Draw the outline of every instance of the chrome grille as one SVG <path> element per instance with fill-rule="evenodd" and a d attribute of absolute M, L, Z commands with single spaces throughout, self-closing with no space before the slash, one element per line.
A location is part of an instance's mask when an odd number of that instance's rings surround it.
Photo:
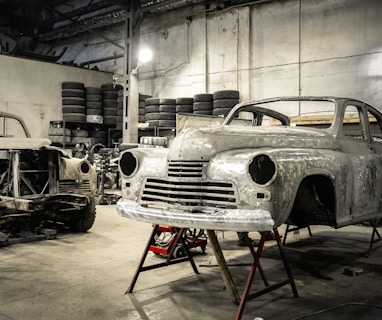
<path fill-rule="evenodd" d="M 147 178 L 141 198 L 142 203 L 148 204 L 151 203 L 166 203 L 172 205 L 179 205 L 188 207 L 233 208 L 237 208 L 237 192 L 235 186 L 229 182 L 209 181 L 203 180 L 203 167 L 209 161 L 168 161 L 168 174 L 167 178 Z"/>
<path fill-rule="evenodd" d="M 208 163 L 208 161 L 203 162 L 197 161 L 169 161 L 168 164 L 168 176 L 171 177 L 198 178 L 202 178 L 203 169 L 203 165 Z"/>
<path fill-rule="evenodd" d="M 58 188 L 58 192 L 61 193 L 69 193 L 74 194 L 72 193 L 83 194 L 89 194 L 90 192 L 90 184 L 89 180 L 85 180 L 80 183 L 78 183 L 72 180 L 66 180 L 64 181 L 59 181 Z"/>

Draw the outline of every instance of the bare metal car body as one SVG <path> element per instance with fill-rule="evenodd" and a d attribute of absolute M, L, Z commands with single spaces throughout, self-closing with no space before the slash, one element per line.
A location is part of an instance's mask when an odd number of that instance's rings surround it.
<path fill-rule="evenodd" d="M 355 99 L 330 97 L 284 97 L 247 102 L 235 106 L 221 125 L 190 128 L 180 132 L 168 149 L 131 149 L 121 154 L 120 165 L 122 180 L 122 196 L 117 205 L 118 213 L 123 216 L 143 221 L 182 227 L 194 227 L 221 230 L 252 231 L 268 230 L 287 222 L 301 227 L 315 224 L 332 226 L 336 228 L 376 218 L 382 215 L 382 114 L 366 103 Z"/>
<path fill-rule="evenodd" d="M 0 228 L 9 224 L 20 223 L 31 226 L 38 226 L 42 221 L 47 220 L 64 223 L 75 231 L 85 231 L 91 228 L 95 219 L 96 172 L 91 163 L 85 159 L 75 159 L 63 150 L 51 145 L 50 140 L 32 138 L 22 118 L 5 112 L 0 112 Z"/>

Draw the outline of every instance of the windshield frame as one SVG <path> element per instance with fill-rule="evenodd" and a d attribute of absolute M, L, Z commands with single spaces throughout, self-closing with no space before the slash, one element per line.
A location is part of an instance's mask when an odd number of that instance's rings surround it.
<path fill-rule="evenodd" d="M 238 104 L 234 106 L 227 116 L 222 125 L 233 125 L 233 121 L 238 118 L 235 116 L 242 111 L 248 111 L 252 112 L 257 115 L 254 117 L 257 118 L 256 124 L 252 124 L 255 126 L 261 126 L 262 124 L 261 120 L 265 115 L 276 119 L 280 121 L 283 126 L 291 126 L 291 120 L 296 116 L 290 117 L 282 113 L 275 110 L 267 108 L 267 104 L 283 102 L 326 102 L 334 104 L 333 113 L 333 121 L 329 127 L 319 130 L 327 130 L 332 128 L 335 122 L 337 111 L 338 113 L 338 101 L 345 98 L 329 97 L 303 96 L 293 96 L 289 97 L 278 97 L 259 100 L 254 100 L 243 103 Z"/>
<path fill-rule="evenodd" d="M 31 135 L 24 121 L 20 116 L 6 112 L 2 111 L 0 111 L 0 119 L 3 118 L 13 119 L 14 120 L 18 122 L 21 126 L 25 134 L 26 139 L 27 138 L 31 138 Z"/>

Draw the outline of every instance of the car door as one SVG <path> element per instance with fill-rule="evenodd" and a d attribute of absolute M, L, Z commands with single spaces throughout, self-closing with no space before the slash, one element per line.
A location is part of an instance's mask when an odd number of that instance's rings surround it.
<path fill-rule="evenodd" d="M 380 159 L 375 152 L 370 135 L 369 123 L 365 105 L 357 101 L 346 101 L 344 109 L 341 132 L 342 134 L 342 142 L 343 150 L 347 160 L 349 170 L 346 174 L 351 175 L 351 194 L 349 217 L 349 221 L 357 222 L 370 219 L 370 215 L 380 210 L 380 194 L 381 188 L 377 183 L 378 176 L 381 176 L 381 164 Z"/>
<path fill-rule="evenodd" d="M 379 211 L 382 211 L 382 117 L 381 113 L 369 106 L 367 104 L 365 109 L 367 114 L 368 129 L 370 138 L 370 145 L 374 154 L 376 165 L 376 169 L 374 187 L 373 186 L 375 196 L 379 202 Z"/>
<path fill-rule="evenodd" d="M 342 143 L 344 152 L 347 154 L 349 169 L 348 174 L 352 177 L 347 181 L 352 181 L 352 194 L 350 208 L 350 218 L 355 222 L 369 219 L 372 214 L 381 210 L 381 187 L 377 182 L 381 174 L 381 159 L 375 151 L 375 147 L 370 135 L 368 115 L 365 105 L 357 101 L 348 101 L 344 109 L 342 128 Z"/>

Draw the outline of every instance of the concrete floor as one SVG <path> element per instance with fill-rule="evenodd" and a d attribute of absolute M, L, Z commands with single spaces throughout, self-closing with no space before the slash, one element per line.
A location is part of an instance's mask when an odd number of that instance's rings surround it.
<path fill-rule="evenodd" d="M 212 251 L 208 246 L 205 254 L 198 254 L 194 258 L 200 274 L 194 274 L 191 265 L 187 262 L 141 273 L 132 294 L 125 294 L 151 230 L 151 225 L 120 217 L 116 212 L 115 205 L 97 206 L 96 223 L 89 232 L 82 234 L 58 234 L 57 239 L 15 244 L 0 248 L 0 320 L 38 319 L 43 320 L 91 319 L 95 320 L 124 319 L 134 320 L 159 319 L 173 320 L 188 319 L 234 319 L 238 307 L 231 300 L 224 285 Z M 247 302 L 242 319 L 337 319 L 382 319 L 382 253 L 381 242 L 377 243 L 370 258 L 365 257 L 372 228 L 363 226 L 355 226 L 335 230 L 325 227 L 312 227 L 313 237 L 309 237 L 307 230 L 301 230 L 298 241 L 289 233 L 286 249 L 300 298 L 294 298 L 289 285 Z M 218 238 L 240 294 L 242 293 L 252 260 L 248 248 L 237 247 L 237 237 L 235 232 L 218 233 Z M 274 241 L 269 241 L 264 248 L 262 266 L 270 282 L 285 280 L 286 276 Z M 363 268 L 363 272 L 357 276 L 344 275 L 344 270 L 346 266 Z M 261 289 L 265 286 L 257 272 L 252 290 Z M 150 252 L 145 265 L 164 261 Z M 251 237 L 258 238 L 257 233 L 250 233 Z"/>

